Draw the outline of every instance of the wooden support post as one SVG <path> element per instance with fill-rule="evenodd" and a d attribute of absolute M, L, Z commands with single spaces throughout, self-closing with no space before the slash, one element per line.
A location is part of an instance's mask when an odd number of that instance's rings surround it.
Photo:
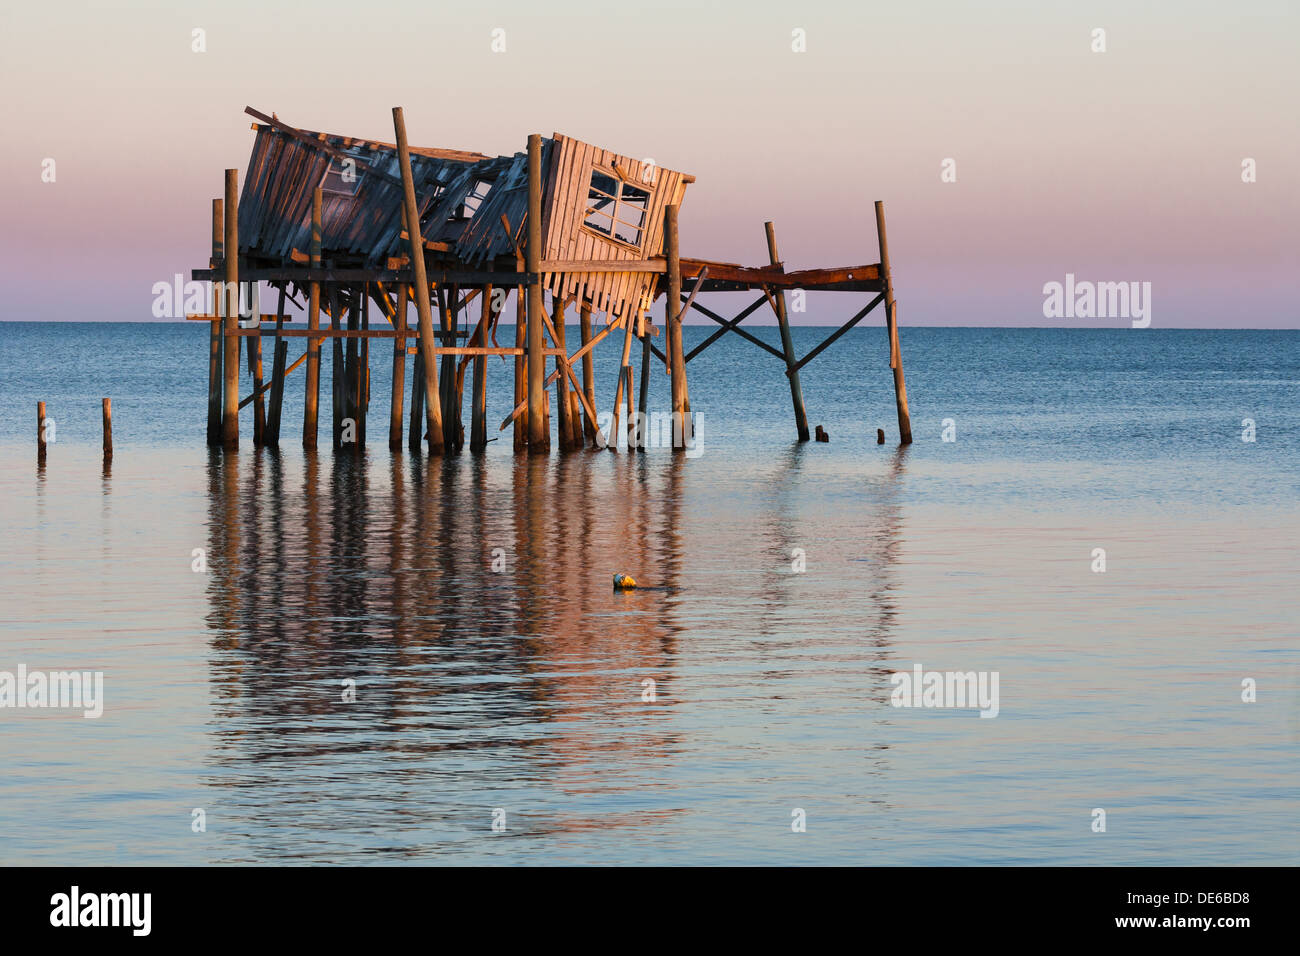
<path fill-rule="evenodd" d="M 318 414 L 320 371 L 320 354 L 321 342 L 319 338 L 309 337 L 306 350 L 307 359 L 305 404 L 303 434 L 303 446 L 305 450 L 315 450 L 317 446 Z M 311 270 L 319 270 L 321 263 L 322 229 L 322 191 L 317 187 L 313 193 L 309 262 Z M 319 330 L 321 291 L 319 282 L 313 280 L 310 284 L 307 315 L 308 331 Z"/>
<path fill-rule="evenodd" d="M 526 367 L 526 357 L 523 353 L 515 355 L 514 366 L 514 397 L 516 409 L 523 403 L 526 410 L 527 392 Z M 525 346 L 526 334 L 526 292 L 524 286 L 518 286 L 517 292 L 516 327 L 515 347 L 522 350 Z M 526 416 L 513 418 L 513 446 L 516 453 L 527 448 L 527 423 Z"/>
<path fill-rule="evenodd" d="M 595 408 L 594 369 L 593 353 L 589 350 L 582 355 L 583 390 L 589 406 Z M 592 324 L 590 304 L 584 299 L 580 304 L 580 330 L 581 346 L 586 347 L 591 340 Z M 594 445 L 596 441 L 596 424 L 589 416 L 584 414 L 583 428 L 586 441 Z"/>
<path fill-rule="evenodd" d="M 422 433 L 426 428 L 424 405 L 427 393 L 425 383 L 423 347 L 418 345 L 413 367 L 413 373 L 408 446 L 413 453 L 420 450 Z"/>
<path fill-rule="evenodd" d="M 444 445 L 459 452 L 460 404 L 456 376 L 456 359 L 453 355 L 445 354 L 440 357 L 440 376 Z M 458 340 L 456 334 L 459 328 L 460 297 L 458 284 L 438 289 L 441 308 L 441 344 L 445 347 L 455 346 Z"/>
<path fill-rule="evenodd" d="M 470 446 L 471 452 L 480 452 L 485 450 L 487 442 L 486 407 L 486 375 L 487 359 L 486 355 L 476 355 L 472 363 L 472 413 Z M 471 345 L 481 347 L 487 346 L 488 328 L 494 316 L 494 311 L 492 306 L 493 290 L 490 284 L 483 289 L 481 317 L 477 333 Z"/>
<path fill-rule="evenodd" d="M 557 422 L 560 450 L 565 451 L 573 449 L 572 428 L 570 421 L 570 407 L 567 376 L 562 374 L 557 377 L 555 384 L 558 416 Z M 563 359 L 567 360 L 564 301 L 562 296 L 552 295 L 552 318 L 551 327 L 555 336 L 554 346 L 564 351 L 564 356 L 556 356 L 555 360 L 557 369 L 561 368 Z"/>
<path fill-rule="evenodd" d="M 224 345 L 222 319 L 217 317 L 210 324 L 207 443 L 211 446 L 219 445 L 222 439 L 223 387 L 224 383 L 223 366 Z M 213 199 L 212 204 L 212 249 L 211 266 L 215 269 L 224 259 L 224 242 L 223 199 Z M 221 316 L 224 311 L 224 295 L 213 295 L 214 314 Z"/>
<path fill-rule="evenodd" d="M 38 464 L 44 465 L 47 451 L 46 432 L 46 403 L 42 401 L 37 403 L 37 436 Z"/>
<path fill-rule="evenodd" d="M 651 371 L 652 353 L 651 330 L 648 321 L 643 329 L 642 365 L 638 406 L 638 422 L 639 428 L 637 448 L 644 451 L 646 445 L 645 441 L 648 430 L 648 420 L 649 382 Z"/>
<path fill-rule="evenodd" d="M 402 446 L 403 412 L 405 362 L 407 345 L 404 333 L 406 328 L 408 304 L 406 283 L 399 283 L 397 299 L 397 309 L 393 326 L 399 334 L 394 339 L 394 345 L 390 418 L 389 446 L 391 451 L 400 451 Z"/>
<path fill-rule="evenodd" d="M 255 447 L 263 447 L 265 436 L 266 408 L 262 392 L 263 374 L 261 336 L 250 338 L 247 348 L 247 358 L 254 396 L 254 421 L 253 442 Z M 247 285 L 248 291 L 248 302 L 253 315 L 260 319 L 260 283 L 250 281 Z"/>
<path fill-rule="evenodd" d="M 353 338 L 348 340 L 348 403 L 353 421 L 353 451 L 359 453 L 365 444 L 366 401 L 367 397 L 366 379 L 368 374 L 368 340 Z M 367 288 L 365 284 L 353 287 L 348 329 L 364 331 L 368 326 L 368 301 Z"/>
<path fill-rule="evenodd" d="M 105 397 L 102 401 L 103 446 L 103 457 L 110 460 L 113 455 L 112 419 L 111 398 Z"/>
<path fill-rule="evenodd" d="M 890 363 L 893 373 L 901 444 L 912 444 L 912 437 L 905 382 L 898 336 L 896 303 L 893 292 L 892 279 L 889 261 L 883 202 L 875 201 L 875 210 L 880 256 L 880 272 L 884 287 L 887 326 L 890 344 Z"/>
<path fill-rule="evenodd" d="M 773 302 L 778 321 L 794 411 L 798 439 L 801 443 L 808 441 L 810 437 L 805 407 L 798 370 L 795 366 L 796 358 L 787 311 L 786 298 L 783 290 L 773 290 Z M 781 262 L 775 237 L 773 222 L 767 221 L 765 227 L 770 264 L 777 267 Z"/>
<path fill-rule="evenodd" d="M 435 346 L 429 297 L 429 286 L 409 152 L 402 108 L 394 107 L 393 112 L 403 190 L 405 215 L 414 283 L 421 346 L 426 359 L 423 364 L 425 387 L 424 403 L 427 420 L 428 449 L 431 455 L 443 453 L 444 446 L 438 384 Z"/>
<path fill-rule="evenodd" d="M 342 449 L 343 421 L 347 414 L 346 370 L 343 339 L 339 337 L 332 337 L 332 401 L 333 447 L 336 451 Z M 327 290 L 330 318 L 330 329 L 337 330 L 342 327 L 342 297 L 336 287 L 332 285 Z"/>
<path fill-rule="evenodd" d="M 628 415 L 627 432 L 627 449 L 631 451 L 640 447 L 640 436 L 633 401 L 633 386 L 634 378 L 632 365 L 630 363 L 623 366 L 623 373 L 626 380 L 625 391 L 626 410 Z"/>
<path fill-rule="evenodd" d="M 664 249 L 667 266 L 666 325 L 668 354 L 670 365 L 673 424 L 673 448 L 684 448 L 688 429 L 686 417 L 689 410 L 686 383 L 685 361 L 683 356 L 680 312 L 681 306 L 681 277 L 678 235 L 678 205 L 667 205 L 664 211 Z"/>
<path fill-rule="evenodd" d="M 356 450 L 360 429 L 359 389 L 360 377 L 358 349 L 359 341 L 354 337 L 349 337 L 344 344 L 344 394 L 345 417 L 352 419 L 352 447 Z M 344 292 L 348 299 L 346 328 L 350 331 L 360 331 L 360 297 L 356 286 Z"/>
<path fill-rule="evenodd" d="M 366 441 L 366 426 L 368 418 L 368 409 L 370 401 L 370 374 L 369 353 L 370 341 L 368 337 L 363 337 L 361 343 L 360 384 L 360 425 L 359 446 L 364 448 Z M 362 315 L 361 324 L 363 331 L 369 331 L 370 284 L 366 283 L 362 290 Z"/>
<path fill-rule="evenodd" d="M 636 317 L 628 314 L 624 320 L 625 332 L 612 418 L 611 430 L 608 447 L 612 450 L 617 450 L 621 412 L 624 399 L 624 389 L 627 382 L 626 370 L 629 366 L 629 360 L 631 344 Z"/>
<path fill-rule="evenodd" d="M 543 324 L 541 320 L 543 305 L 543 292 L 539 272 L 542 259 L 542 231 L 541 227 L 542 203 L 541 135 L 531 134 L 528 140 L 528 177 L 525 267 L 529 274 L 527 312 L 527 356 L 528 444 L 530 453 L 549 452 L 549 424 L 545 413 L 544 384 Z"/>
<path fill-rule="evenodd" d="M 276 333 L 273 356 L 273 362 L 270 398 L 264 435 L 264 444 L 271 447 L 278 447 L 280 432 L 288 343 L 282 334 L 285 315 L 286 288 L 283 283 L 279 289 L 277 308 Z"/>
<path fill-rule="evenodd" d="M 238 407 L 239 339 L 236 335 L 239 317 L 238 254 L 238 169 L 226 169 L 225 176 L 223 259 L 224 263 L 225 298 L 224 327 L 225 334 L 223 363 L 224 375 L 224 393 L 222 427 L 222 445 L 228 449 L 237 449 L 239 441 Z"/>
<path fill-rule="evenodd" d="M 576 390 L 569 393 L 570 405 L 570 443 L 572 449 L 579 450 L 584 447 L 583 410 L 580 394 Z"/>
<path fill-rule="evenodd" d="M 588 402 L 572 366 L 572 362 L 580 359 L 609 334 L 619 328 L 626 328 L 623 318 L 616 318 L 576 352 L 570 359 L 570 364 L 554 370 L 544 382 L 544 387 L 565 371 L 569 374 L 571 382 L 576 392 L 581 392 L 583 402 L 588 414 L 594 418 L 596 414 L 595 407 Z M 513 422 L 518 422 L 519 418 L 527 411 L 527 397 L 518 401 L 512 412 L 502 421 L 498 429 L 503 430 Z M 605 447 L 605 439 L 597 426 L 596 435 L 596 445 L 601 448 Z"/>

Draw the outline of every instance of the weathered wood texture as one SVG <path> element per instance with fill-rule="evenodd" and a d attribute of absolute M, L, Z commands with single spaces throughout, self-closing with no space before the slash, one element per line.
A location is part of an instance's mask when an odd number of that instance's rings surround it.
<path fill-rule="evenodd" d="M 883 292 L 886 309 L 886 318 L 890 347 L 890 365 L 893 371 L 897 412 L 901 444 L 912 444 L 912 434 L 897 326 L 897 309 L 893 293 L 883 203 L 876 200 L 875 209 L 880 258 L 880 270 L 884 286 Z"/>
<path fill-rule="evenodd" d="M 228 334 L 237 329 L 239 316 L 238 251 L 238 169 L 226 169 L 225 174 L 224 217 L 224 235 L 225 295 L 224 328 Z M 222 425 L 222 444 L 228 449 L 238 448 L 239 434 L 238 411 L 239 339 L 227 334 L 223 356 L 224 390 Z"/>
<path fill-rule="evenodd" d="M 555 153 L 550 164 L 543 221 L 545 260 L 631 261 L 642 260 L 661 254 L 663 242 L 662 221 L 665 206 L 682 202 L 689 176 L 555 133 L 553 139 Z M 600 273 L 572 270 L 545 273 L 544 283 L 551 292 L 563 299 L 575 297 L 589 301 L 594 309 L 614 316 L 647 309 L 657 294 L 657 275 L 635 272 Z M 590 204 L 593 173 L 602 173 L 649 194 L 648 201 L 635 207 L 641 214 L 639 243 L 634 244 L 617 240 L 585 224 Z"/>

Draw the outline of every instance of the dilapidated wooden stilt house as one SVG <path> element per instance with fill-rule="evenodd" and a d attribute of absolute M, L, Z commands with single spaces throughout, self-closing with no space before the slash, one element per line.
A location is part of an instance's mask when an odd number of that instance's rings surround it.
<path fill-rule="evenodd" d="M 755 267 L 681 256 L 676 214 L 694 177 L 560 135 L 529 137 L 526 151 L 507 156 L 408 146 L 401 108 L 393 109 L 396 145 L 304 130 L 250 108 L 256 136 L 241 194 L 236 170 L 226 170 L 224 199 L 213 200 L 212 262 L 192 277 L 221 284 L 214 314 L 189 317 L 210 322 L 208 435 L 210 444 L 238 447 L 240 410 L 251 404 L 255 445 L 279 444 L 283 396 L 290 373 L 305 363 L 304 448 L 317 447 L 321 344 L 330 341 L 334 446 L 360 448 L 365 445 L 372 341 L 392 339 L 393 380 L 389 422 L 389 447 L 402 448 L 407 357 L 413 356 L 409 445 L 418 450 L 423 434 L 432 455 L 462 449 L 465 372 L 470 371 L 471 451 L 486 447 L 486 357 L 498 354 L 514 358 L 514 410 L 500 428 L 513 424 L 515 450 L 549 451 L 552 431 L 548 388 L 554 383 L 555 431 L 560 449 L 615 447 L 625 407 L 629 448 L 644 448 L 649 379 L 656 360 L 670 373 L 675 448 L 691 440 L 687 364 L 722 335 L 732 331 L 779 360 L 789 381 L 798 439 L 810 439 L 798 370 L 884 302 L 902 443 L 911 440 L 882 205 L 876 202 L 880 262 L 850 267 L 785 271 L 771 222 L 766 224 L 769 263 Z M 797 289 L 875 294 L 851 319 L 802 357 L 795 354 L 786 308 L 786 292 Z M 594 347 L 617 330 L 623 332 L 612 416 L 601 417 L 594 379 Z M 697 296 L 722 291 L 758 292 L 758 297 L 730 319 L 705 306 Z M 772 308 L 781 332 L 780 350 L 740 327 L 744 319 L 765 307 Z M 683 353 L 681 322 L 692 309 L 720 326 L 690 352 Z M 511 290 L 517 294 L 514 341 L 500 344 L 497 326 Z M 251 290 L 264 283 L 279 293 L 276 312 L 263 314 Z M 575 349 L 565 339 L 565 315 L 572 306 L 579 312 L 581 341 Z M 239 398 L 240 343 L 244 339 L 252 393 Z M 641 344 L 640 394 L 634 411 L 633 339 Z M 304 307 L 306 328 L 291 326 L 285 309 L 290 299 Z M 658 298 L 664 298 L 663 344 L 652 316 Z M 263 365 L 262 339 L 273 340 L 269 380 Z M 289 341 L 305 340 L 301 356 L 289 363 Z M 609 436 L 597 423 L 613 420 Z M 418 324 L 407 326 L 412 303 Z"/>

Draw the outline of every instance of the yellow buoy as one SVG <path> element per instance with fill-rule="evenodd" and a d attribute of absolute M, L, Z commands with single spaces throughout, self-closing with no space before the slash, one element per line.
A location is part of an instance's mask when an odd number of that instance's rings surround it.
<path fill-rule="evenodd" d="M 637 586 L 636 581 L 629 575 L 620 573 L 613 576 L 613 586 L 615 590 L 622 590 L 635 589 Z"/>

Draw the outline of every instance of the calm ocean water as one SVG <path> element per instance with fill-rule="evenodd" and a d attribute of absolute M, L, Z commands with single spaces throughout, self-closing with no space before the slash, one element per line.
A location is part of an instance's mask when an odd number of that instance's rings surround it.
<path fill-rule="evenodd" d="M 857 328 L 803 370 L 810 423 L 828 428 L 831 443 L 796 445 L 783 369 L 755 346 L 729 335 L 689 366 L 692 407 L 701 415 L 700 455 L 585 453 L 515 458 L 507 429 L 485 454 L 432 461 L 386 449 L 389 346 L 375 349 L 369 448 L 362 459 L 329 451 L 327 361 L 320 455 L 301 453 L 302 370 L 288 381 L 282 454 L 253 453 L 247 415 L 241 453 L 224 460 L 205 448 L 206 329 L 192 325 L 0 325 L 0 669 L 103 670 L 105 713 L 0 709 L 0 863 L 434 863 L 1293 864 L 1300 861 L 1300 617 L 1295 600 L 1300 522 L 1300 333 L 1255 331 L 902 329 L 916 444 L 899 451 L 884 332 Z M 923 668 L 1000 674 L 1000 712 L 891 708 L 889 674 Z M 58 424 L 45 469 L 37 470 L 34 435 L 38 399 Z M 101 396 L 113 397 L 116 457 L 105 471 L 98 447 Z M 508 412 L 510 368 L 490 361 L 490 419 Z M 598 349 L 599 403 L 611 405 L 614 345 Z M 609 578 L 621 570 L 656 589 L 616 595 Z M 796 329 L 800 355 L 830 330 Z M 655 372 L 652 408 L 667 404 L 667 376 Z M 1106 833 L 1092 832 L 1094 808 L 1106 810 Z M 1106 549 L 1106 573 L 1093 572 L 1094 548 Z M 1256 681 L 1257 701 L 1241 701 L 1245 678 Z M 1255 421 L 1257 441 L 1242 441 L 1243 418 Z M 687 348 L 710 331 L 688 327 Z"/>

